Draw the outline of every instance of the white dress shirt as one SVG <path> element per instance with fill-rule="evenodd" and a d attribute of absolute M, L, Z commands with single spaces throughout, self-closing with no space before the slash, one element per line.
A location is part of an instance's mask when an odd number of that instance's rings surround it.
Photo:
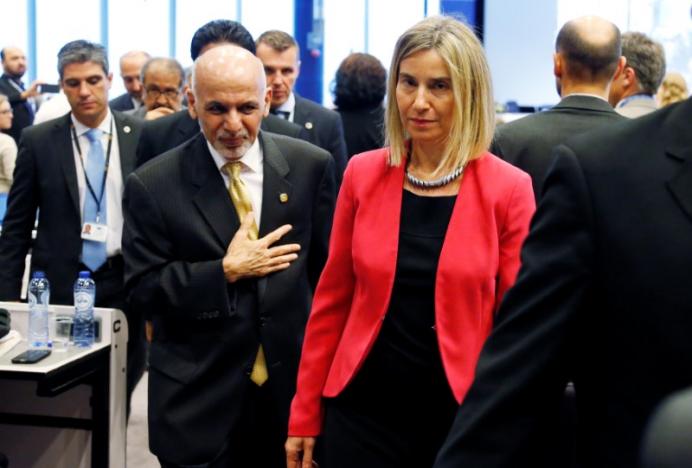
<path fill-rule="evenodd" d="M 107 116 L 98 127 L 103 133 L 101 140 L 104 157 L 107 157 L 108 140 L 111 133 L 111 122 L 113 122 L 112 131 L 112 144 L 106 183 L 107 224 L 108 228 L 106 247 L 108 258 L 120 254 L 123 223 L 122 203 L 123 189 L 123 181 L 116 124 L 109 109 Z M 83 160 L 83 166 L 80 160 L 80 154 L 73 138 L 72 144 L 78 184 L 80 213 L 80 218 L 84 217 L 83 213 L 85 196 L 91 196 L 86 186 L 85 171 L 90 143 L 85 134 L 90 128 L 79 122 L 72 114 L 71 119 L 78 138 Z M 98 197 L 99 195 L 100 187 L 93 187 Z"/>
<path fill-rule="evenodd" d="M 253 210 L 255 221 L 259 230 L 260 226 L 262 201 L 263 179 L 263 153 L 257 137 L 252 145 L 239 161 L 242 163 L 241 168 L 240 177 L 248 190 Z M 217 167 L 222 175 L 226 188 L 228 189 L 230 182 L 228 174 L 221 168 L 229 162 L 207 141 L 207 145 Z"/>
<path fill-rule="evenodd" d="M 295 106 L 296 102 L 294 93 L 291 91 L 287 100 L 280 106 L 275 109 L 275 111 L 280 111 L 289 113 L 287 120 L 294 123 L 295 112 L 294 114 Z"/>

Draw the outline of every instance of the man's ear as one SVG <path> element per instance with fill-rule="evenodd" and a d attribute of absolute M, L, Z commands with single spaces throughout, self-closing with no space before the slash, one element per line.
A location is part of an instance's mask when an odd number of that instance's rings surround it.
<path fill-rule="evenodd" d="M 113 77 L 113 73 L 112 72 L 107 75 L 107 89 L 110 89 L 112 84 Z"/>
<path fill-rule="evenodd" d="M 187 106 L 188 112 L 189 114 L 192 119 L 197 120 L 198 116 L 195 107 L 196 102 L 194 94 L 191 88 L 187 86 L 186 93 L 188 104 L 188 108 Z"/>
<path fill-rule="evenodd" d="M 557 52 L 553 54 L 554 72 L 553 70 L 554 76 L 560 79 L 563 73 L 563 60 L 561 54 Z"/>
<path fill-rule="evenodd" d="M 618 61 L 618 65 L 613 76 L 613 80 L 619 78 L 621 74 L 622 74 L 626 67 L 626 61 L 627 63 L 626 57 L 623 56 L 622 55 Z"/>

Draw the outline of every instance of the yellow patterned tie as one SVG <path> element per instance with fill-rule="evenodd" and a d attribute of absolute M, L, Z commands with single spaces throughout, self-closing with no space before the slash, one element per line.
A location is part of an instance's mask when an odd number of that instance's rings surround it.
<path fill-rule="evenodd" d="M 252 211 L 252 206 L 250 197 L 244 183 L 240 177 L 240 173 L 242 164 L 238 162 L 227 163 L 223 168 L 229 176 L 230 180 L 229 187 L 229 193 L 239 218 L 241 222 L 248 212 Z M 265 356 L 262 345 L 260 344 L 250 377 L 253 382 L 259 386 L 263 385 L 268 380 L 268 374 Z M 258 230 L 256 222 L 253 221 L 247 236 L 252 240 L 258 239 Z"/>

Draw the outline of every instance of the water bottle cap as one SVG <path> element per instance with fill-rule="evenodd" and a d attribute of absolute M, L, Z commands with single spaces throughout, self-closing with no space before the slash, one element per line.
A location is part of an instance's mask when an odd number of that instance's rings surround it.
<path fill-rule="evenodd" d="M 79 278 L 90 278 L 90 272 L 88 271 L 80 271 L 79 274 Z"/>
<path fill-rule="evenodd" d="M 32 278 L 40 279 L 45 278 L 45 272 L 40 270 L 37 270 L 32 273 Z"/>

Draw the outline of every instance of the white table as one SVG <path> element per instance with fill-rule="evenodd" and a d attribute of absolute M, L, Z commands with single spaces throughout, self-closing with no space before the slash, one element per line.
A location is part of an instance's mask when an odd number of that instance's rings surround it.
<path fill-rule="evenodd" d="M 8 457 L 11 466 L 32 467 L 124 467 L 126 414 L 125 401 L 127 322 L 121 310 L 95 308 L 95 315 L 102 320 L 101 340 L 88 349 L 69 348 L 65 351 L 53 351 L 51 355 L 38 363 L 21 365 L 11 363 L 11 359 L 26 349 L 27 341 L 22 341 L 0 357 L 0 451 Z M 28 308 L 26 304 L 0 302 L 0 307 L 11 311 L 12 327 L 25 337 L 28 319 Z M 74 311 L 71 306 L 50 306 L 56 312 Z"/>

